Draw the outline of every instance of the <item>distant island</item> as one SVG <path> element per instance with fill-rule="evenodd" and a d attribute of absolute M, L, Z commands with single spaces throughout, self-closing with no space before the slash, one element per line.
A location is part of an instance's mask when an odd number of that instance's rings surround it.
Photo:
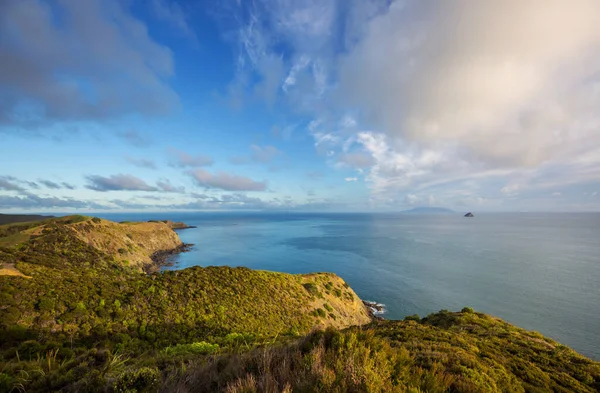
<path fill-rule="evenodd" d="M 401 213 L 406 214 L 453 214 L 456 213 L 452 210 L 447 208 L 437 207 L 416 207 L 409 210 L 402 211 Z"/>
<path fill-rule="evenodd" d="M 469 212 L 465 214 L 464 217 L 470 218 L 474 217 L 474 214 L 471 212 Z"/>
<path fill-rule="evenodd" d="M 375 392 L 509 392 L 592 392 L 600 390 L 600 364 L 536 332 L 527 331 L 467 307 L 455 313 L 444 309 L 423 318 L 415 314 L 398 321 L 380 319 L 381 304 L 362 301 L 342 278 L 332 273 L 290 274 L 223 266 L 195 267 L 174 271 L 157 272 L 155 254 L 175 252 L 184 245 L 173 228 L 186 226 L 168 222 L 113 222 L 93 217 L 76 215 L 35 221 L 36 216 L 19 223 L 0 225 L 0 392 L 80 392 L 260 392 L 264 391 Z"/>

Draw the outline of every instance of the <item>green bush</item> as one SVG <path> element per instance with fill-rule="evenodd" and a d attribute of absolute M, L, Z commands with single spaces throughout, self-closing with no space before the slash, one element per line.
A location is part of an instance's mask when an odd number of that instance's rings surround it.
<path fill-rule="evenodd" d="M 303 287 L 312 295 L 318 296 L 320 293 L 317 286 L 315 284 L 311 283 L 306 283 L 302 285 L 304 286 Z"/>
<path fill-rule="evenodd" d="M 113 384 L 114 390 L 119 393 L 147 392 L 156 391 L 161 380 L 160 372 L 155 368 L 143 367 L 136 370 L 128 370 L 120 374 Z"/>
<path fill-rule="evenodd" d="M 176 355 L 199 354 L 213 354 L 219 350 L 219 344 L 213 344 L 202 341 L 189 344 L 179 344 L 165 349 L 164 352 L 169 355 Z"/>
<path fill-rule="evenodd" d="M 468 313 L 472 314 L 475 313 L 474 309 L 470 307 L 465 307 L 460 311 L 463 313 Z"/>
<path fill-rule="evenodd" d="M 406 321 L 413 321 L 420 322 L 421 320 L 420 316 L 418 314 L 414 314 L 409 316 L 408 316 L 403 319 Z"/>

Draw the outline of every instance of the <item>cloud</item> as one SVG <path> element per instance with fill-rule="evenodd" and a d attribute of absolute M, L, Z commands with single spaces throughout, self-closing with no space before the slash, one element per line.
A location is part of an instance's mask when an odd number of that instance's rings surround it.
<path fill-rule="evenodd" d="M 358 178 L 356 177 L 347 177 L 343 179 L 347 182 L 357 182 L 358 180 Z"/>
<path fill-rule="evenodd" d="M 0 195 L 0 208 L 7 209 L 29 209 L 54 208 L 77 209 L 106 209 L 106 206 L 92 201 L 86 201 L 69 198 L 45 197 L 41 197 L 31 194 L 21 196 L 10 196 Z"/>
<path fill-rule="evenodd" d="M 281 151 L 275 147 L 270 145 L 264 146 L 254 145 L 249 146 L 252 152 L 249 156 L 237 156 L 230 159 L 230 163 L 237 165 L 243 165 L 251 163 L 267 164 L 272 162 L 278 157 L 284 155 Z"/>
<path fill-rule="evenodd" d="M 117 136 L 121 138 L 128 143 L 133 146 L 140 148 L 144 148 L 150 146 L 153 142 L 147 136 L 142 134 L 137 131 L 133 130 L 129 130 L 125 131 L 117 132 Z"/>
<path fill-rule="evenodd" d="M 9 191 L 24 191 L 24 189 L 20 186 L 14 183 L 14 180 L 17 180 L 12 177 L 0 177 L 0 190 Z"/>
<path fill-rule="evenodd" d="M 348 167 L 356 169 L 363 169 L 372 166 L 375 162 L 372 156 L 368 154 L 362 153 L 344 153 L 337 158 L 337 163 L 341 164 Z"/>
<path fill-rule="evenodd" d="M 257 145 L 251 145 L 252 154 L 251 157 L 254 161 L 262 163 L 269 163 L 278 156 L 284 154 L 275 147 L 270 145 L 261 147 Z"/>
<path fill-rule="evenodd" d="M 209 166 L 214 163 L 213 159 L 209 156 L 203 155 L 192 156 L 187 153 L 183 151 L 178 150 L 174 148 L 168 148 L 168 153 L 172 158 L 169 164 L 170 166 L 175 167 L 183 168 L 188 167 L 196 167 Z"/>
<path fill-rule="evenodd" d="M 196 46 L 198 43 L 198 39 L 194 31 L 189 24 L 188 19 L 190 15 L 190 10 L 183 10 L 179 2 L 170 0 L 152 0 L 151 4 L 153 12 L 157 18 L 169 24 L 170 25 L 184 36 L 192 41 Z"/>
<path fill-rule="evenodd" d="M 157 182 L 157 185 L 158 189 L 164 192 L 168 192 L 181 193 L 185 192 L 185 188 L 183 187 L 177 187 L 172 185 L 169 180 L 162 180 Z"/>
<path fill-rule="evenodd" d="M 0 124 L 26 126 L 44 124 L 50 122 L 104 119 L 118 117 L 129 114 L 156 115 L 166 114 L 179 105 L 179 98 L 165 81 L 174 74 L 173 56 L 170 50 L 152 40 L 145 25 L 129 13 L 125 3 L 117 2 L 67 0 L 59 2 L 46 2 L 38 0 L 7 0 L 2 2 L 0 17 L 0 81 L 3 91 L 0 103 Z"/>
<path fill-rule="evenodd" d="M 374 201 L 397 201 L 397 193 L 424 192 L 451 198 L 452 202 L 500 204 L 502 200 L 547 195 L 556 183 L 577 184 L 600 182 L 600 89 L 600 17 L 595 0 L 577 0 L 573 2 L 534 0 L 530 1 L 472 2 L 359 0 L 345 2 L 302 0 L 293 2 L 258 0 L 250 3 L 243 2 L 235 18 L 239 21 L 239 63 L 246 76 L 242 89 L 249 94 L 271 69 L 284 76 L 273 92 L 290 111 L 312 119 L 306 129 L 314 139 L 316 150 L 337 168 L 348 167 L 363 170 Z M 265 68 L 265 59 L 280 57 L 283 62 Z M 517 183 L 520 190 L 510 190 Z"/>
<path fill-rule="evenodd" d="M 267 189 L 267 185 L 265 181 L 256 181 L 249 178 L 224 172 L 220 172 L 213 174 L 201 169 L 196 169 L 198 170 L 191 171 L 190 174 L 197 184 L 202 187 L 219 189 L 227 191 L 264 191 Z"/>
<path fill-rule="evenodd" d="M 62 189 L 67 189 L 71 190 L 75 188 L 74 186 L 70 184 L 65 182 L 57 183 L 49 180 L 45 180 L 39 179 L 38 182 L 47 188 L 52 189 L 57 189 L 55 190 Z"/>
<path fill-rule="evenodd" d="M 102 192 L 111 191 L 157 191 L 158 187 L 152 187 L 142 180 L 131 175 L 125 174 L 118 174 L 107 177 L 96 175 L 91 175 L 86 177 L 89 183 L 86 188 L 93 190 Z"/>
<path fill-rule="evenodd" d="M 155 162 L 153 160 L 141 158 L 135 158 L 127 156 L 126 158 L 127 162 L 128 162 L 136 166 L 141 168 L 152 169 L 157 169 Z"/>
<path fill-rule="evenodd" d="M 369 118 L 375 126 L 389 135 L 417 143 L 424 148 L 451 148 L 473 163 L 482 162 L 493 167 L 535 167 L 551 159 L 576 156 L 600 140 L 599 118 L 594 111 L 600 104 L 600 97 L 595 87 L 600 79 L 600 21 L 595 0 L 581 0 L 570 2 L 533 0 L 525 2 L 510 0 L 504 2 L 450 3 L 442 1 L 427 3 L 416 1 L 392 4 L 387 12 L 371 20 L 359 42 L 341 62 L 340 83 L 344 103 L 361 108 L 363 118 Z"/>

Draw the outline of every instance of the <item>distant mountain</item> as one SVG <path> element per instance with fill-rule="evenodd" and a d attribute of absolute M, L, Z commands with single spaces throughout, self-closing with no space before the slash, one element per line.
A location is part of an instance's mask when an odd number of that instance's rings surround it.
<path fill-rule="evenodd" d="M 445 208 L 437 207 L 418 207 L 408 210 L 402 211 L 402 213 L 415 214 L 451 214 L 455 213 L 453 210 Z"/>
<path fill-rule="evenodd" d="M 43 220 L 55 217 L 53 216 L 34 215 L 16 214 L 0 214 L 0 225 L 15 223 L 22 222 L 30 222 Z"/>

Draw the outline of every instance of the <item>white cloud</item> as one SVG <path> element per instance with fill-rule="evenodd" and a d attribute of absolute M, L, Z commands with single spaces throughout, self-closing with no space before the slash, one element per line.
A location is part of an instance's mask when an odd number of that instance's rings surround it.
<path fill-rule="evenodd" d="M 358 159 L 373 201 L 407 203 L 396 196 L 414 192 L 423 195 L 435 194 L 436 200 L 499 206 L 505 201 L 517 202 L 536 195 L 547 195 L 559 186 L 600 182 L 600 62 L 600 17 L 596 0 L 469 1 L 407 1 L 350 0 L 346 2 L 262 0 L 252 3 L 253 17 L 244 22 L 245 44 L 242 56 L 260 78 L 266 71 L 258 65 L 260 58 L 279 57 L 280 84 L 276 94 L 282 94 L 291 110 L 313 117 L 306 129 L 314 139 L 317 151 L 336 167 L 352 166 Z M 358 151 L 366 153 L 362 158 L 352 157 Z"/>
<path fill-rule="evenodd" d="M 347 177 L 343 179 L 347 182 L 357 182 L 358 180 L 358 178 L 356 177 Z"/>
<path fill-rule="evenodd" d="M 362 108 L 366 117 L 388 134 L 415 142 L 424 147 L 446 144 L 460 147 L 464 156 L 471 162 L 483 162 L 491 166 L 536 166 L 550 159 L 578 154 L 594 141 L 598 141 L 600 119 L 593 110 L 600 105 L 597 74 L 600 69 L 600 16 L 596 0 L 579 0 L 571 2 L 534 0 L 530 1 L 507 0 L 500 2 L 394 2 L 388 12 L 370 20 L 366 34 L 343 61 L 341 76 L 344 101 Z"/>

